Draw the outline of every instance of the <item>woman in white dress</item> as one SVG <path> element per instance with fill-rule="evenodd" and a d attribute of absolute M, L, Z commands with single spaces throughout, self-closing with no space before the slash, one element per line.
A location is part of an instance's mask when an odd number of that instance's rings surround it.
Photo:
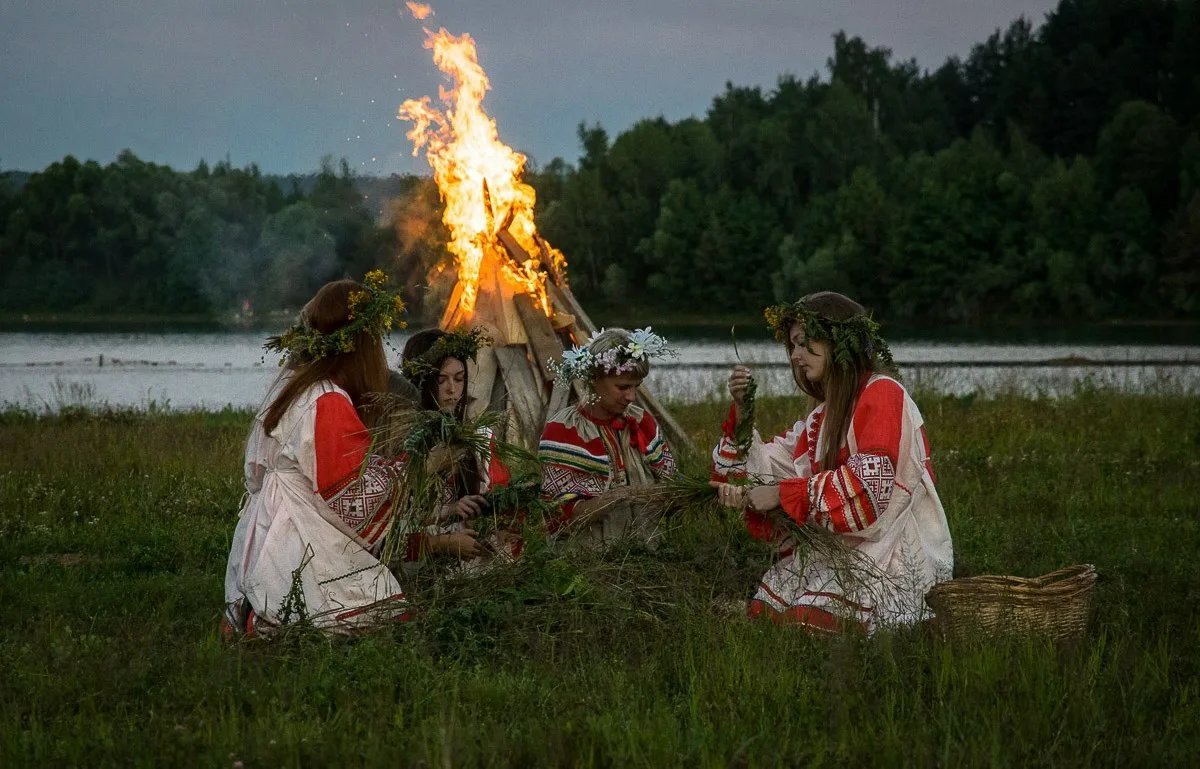
<path fill-rule="evenodd" d="M 376 555 L 392 520 L 391 500 L 397 469 L 391 460 L 372 454 L 368 428 L 373 421 L 368 394 L 387 391 L 388 372 L 381 338 L 398 322 L 404 304 L 385 288 L 387 277 L 379 270 L 368 273 L 362 284 L 345 279 L 324 285 L 302 311 L 301 322 L 264 346 L 284 353 L 285 370 L 273 386 L 255 420 L 246 446 L 244 468 L 246 496 L 234 534 L 226 575 L 222 633 L 231 639 L 303 621 L 330 632 L 349 632 L 377 622 L 407 619 L 408 608 L 402 588 Z"/>
<path fill-rule="evenodd" d="M 840 294 L 823 291 L 766 311 L 768 321 L 786 348 L 796 382 L 814 407 L 783 434 L 767 440 L 738 426 L 743 419 L 751 371 L 739 365 L 732 371 L 728 385 L 734 402 L 713 455 L 714 477 L 734 483 L 715 483 L 722 504 L 743 508 L 751 536 L 778 544 L 780 557 L 762 578 L 747 612 L 821 631 L 913 624 L 930 616 L 923 597 L 933 584 L 951 577 L 953 558 L 952 540 L 935 482 L 929 444 L 920 411 L 900 382 L 887 373 L 894 369 L 886 343 L 878 336 L 878 326 L 859 304 Z M 798 548 L 783 523 L 786 517 L 795 526 L 820 528 L 832 535 L 834 548 Z"/>

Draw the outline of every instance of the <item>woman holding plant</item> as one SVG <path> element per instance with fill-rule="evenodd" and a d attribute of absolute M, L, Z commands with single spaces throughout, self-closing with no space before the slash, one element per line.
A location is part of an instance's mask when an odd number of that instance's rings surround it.
<path fill-rule="evenodd" d="M 639 386 L 649 372 L 651 359 L 676 353 L 667 347 L 666 340 L 646 328 L 632 332 L 617 328 L 600 331 L 585 343 L 565 352 L 557 373 L 561 382 L 583 381 L 590 396 L 549 416 L 539 443 L 539 455 L 543 468 L 542 498 L 556 506 L 559 514 L 547 522 L 551 533 L 568 534 L 580 540 L 599 545 L 627 536 L 649 542 L 657 537 L 658 517 L 621 498 L 620 491 L 627 487 L 646 486 L 675 474 L 676 466 L 670 447 L 654 416 L 634 403 Z"/>
<path fill-rule="evenodd" d="M 301 311 L 300 322 L 279 336 L 270 338 L 264 347 L 283 353 L 284 370 L 255 419 L 244 454 L 245 500 L 233 538 L 226 575 L 222 633 L 229 638 L 268 631 L 287 624 L 306 621 L 330 632 L 349 632 L 373 622 L 406 618 L 407 608 L 402 588 L 377 556 L 392 519 L 391 497 L 397 477 L 394 463 L 372 452 L 367 428 L 375 421 L 370 395 L 386 390 L 388 372 L 381 338 L 394 326 L 402 326 L 403 303 L 384 287 L 388 278 L 378 270 L 368 273 L 362 284 L 345 279 L 325 284 Z"/>
<path fill-rule="evenodd" d="M 747 391 L 753 381 L 747 367 L 735 366 L 728 381 L 734 402 L 712 459 L 718 500 L 728 507 L 744 507 L 747 527 L 754 537 L 778 544 L 780 558 L 763 577 L 748 612 L 827 631 L 856 626 L 871 631 L 882 626 L 911 624 L 928 617 L 923 596 L 934 583 L 951 578 L 954 553 L 946 519 L 935 485 L 928 441 L 920 411 L 894 375 L 890 351 L 862 306 L 839 293 L 821 292 L 766 311 L 766 318 L 787 351 L 796 383 L 814 404 L 809 414 L 784 433 L 766 442 L 748 424 Z"/>
<path fill-rule="evenodd" d="M 471 425 L 467 419 L 468 363 L 475 359 L 478 349 L 489 341 L 481 328 L 448 332 L 432 328 L 412 335 L 403 350 L 403 374 L 419 393 L 419 408 L 401 428 L 409 501 L 415 508 L 409 512 L 422 531 L 408 537 L 404 562 L 415 566 L 424 555 L 447 554 L 465 560 L 481 558 L 501 549 L 514 557 L 520 553 L 520 540 L 501 530 L 482 543 L 471 522 L 490 511 L 486 495 L 491 489 L 507 485 L 511 476 L 499 453 L 499 445 L 485 420 Z"/>

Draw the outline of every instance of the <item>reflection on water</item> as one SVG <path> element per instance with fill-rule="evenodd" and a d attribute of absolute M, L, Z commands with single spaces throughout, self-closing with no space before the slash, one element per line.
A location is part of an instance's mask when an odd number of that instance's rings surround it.
<path fill-rule="evenodd" d="M 278 357 L 263 354 L 261 332 L 142 333 L 0 332 L 0 403 L 52 410 L 75 404 L 192 409 L 246 408 L 256 406 L 278 370 Z M 907 383 L 913 388 L 952 393 L 1011 391 L 1057 396 L 1083 385 L 1130 391 L 1200 392 L 1200 345 L 1088 343 L 1020 344 L 981 342 L 912 340 L 895 342 L 892 349 Z M 686 337 L 677 342 L 680 358 L 652 370 L 648 384 L 657 395 L 669 401 L 692 402 L 722 396 L 728 366 L 736 359 L 727 335 L 704 338 Z M 788 394 L 796 392 L 780 346 L 768 340 L 743 340 L 739 333 L 738 350 L 742 360 L 755 369 L 763 394 Z M 1035 362 L 1080 358 L 1109 365 L 1039 365 Z M 405 337 L 398 333 L 389 340 L 389 358 L 395 366 Z"/>

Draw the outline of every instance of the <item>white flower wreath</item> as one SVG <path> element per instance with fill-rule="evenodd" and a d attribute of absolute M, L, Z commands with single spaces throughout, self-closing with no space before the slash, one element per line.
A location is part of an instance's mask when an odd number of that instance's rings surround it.
<path fill-rule="evenodd" d="M 579 345 L 564 351 L 561 363 L 553 361 L 547 363 L 558 381 L 568 382 L 578 379 L 588 381 L 599 375 L 619 375 L 636 370 L 640 362 L 660 357 L 678 357 L 678 352 L 669 347 L 666 339 L 652 331 L 651 326 L 630 332 L 630 340 L 623 345 L 595 354 L 589 348 L 606 329 L 600 329 L 591 337 Z"/>

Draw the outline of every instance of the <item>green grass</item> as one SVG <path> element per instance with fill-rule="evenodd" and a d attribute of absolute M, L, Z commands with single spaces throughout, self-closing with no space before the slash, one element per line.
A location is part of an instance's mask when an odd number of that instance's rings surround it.
<path fill-rule="evenodd" d="M 71 412 L 54 418 L 0 412 L 0 748 L 0 766 L 290 766 L 294 765 L 829 766 L 1179 766 L 1200 753 L 1200 613 L 1200 529 L 1196 502 L 1200 461 L 1200 401 L 1175 395 L 1127 396 L 1084 390 L 1064 400 L 920 398 L 934 448 L 939 485 L 955 538 L 958 572 L 1034 575 L 1071 563 L 1092 562 L 1100 572 L 1092 629 L 1081 643 L 1058 647 L 1040 641 L 949 644 L 922 630 L 830 640 L 726 616 L 716 606 L 747 593 L 769 558 L 732 520 L 684 519 L 657 555 L 633 551 L 607 560 L 568 557 L 535 545 L 522 567 L 449 595 L 413 585 L 426 607 L 417 621 L 349 641 L 296 633 L 275 641 L 223 646 L 216 632 L 227 548 L 240 495 L 240 455 L 249 415 Z M 681 407 L 676 414 L 702 445 L 709 444 L 725 409 L 711 405 Z M 763 399 L 758 409 L 765 427 L 783 427 L 799 407 L 795 401 Z"/>

